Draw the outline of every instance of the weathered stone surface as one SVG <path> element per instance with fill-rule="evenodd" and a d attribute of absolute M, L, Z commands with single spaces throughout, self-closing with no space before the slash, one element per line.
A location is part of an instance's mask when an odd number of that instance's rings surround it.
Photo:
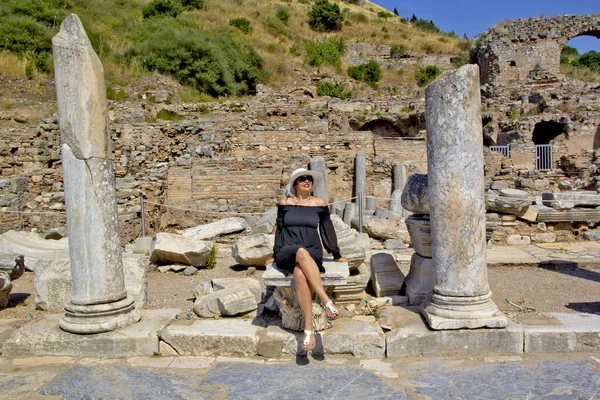
<path fill-rule="evenodd" d="M 252 229 L 252 234 L 269 234 L 273 233 L 273 230 L 276 224 L 277 214 L 277 207 L 273 207 L 268 209 L 261 217 L 254 227 Z"/>
<path fill-rule="evenodd" d="M 488 192 L 485 197 L 487 210 L 502 213 L 516 215 L 520 215 L 524 213 L 531 203 L 530 199 L 526 198 L 525 199 L 501 196 L 496 194 L 492 192 Z"/>
<path fill-rule="evenodd" d="M 594 241 L 596 240 L 600 240 L 600 232 L 596 231 L 585 231 L 583 235 L 586 240 Z"/>
<path fill-rule="evenodd" d="M 432 258 L 431 227 L 429 215 L 410 215 L 405 221 L 410 237 L 411 242 L 416 253 L 427 258 Z"/>
<path fill-rule="evenodd" d="M 528 236 L 522 236 L 518 234 L 512 234 L 514 235 L 509 235 L 506 240 L 506 244 L 510 246 L 525 246 L 530 244 L 532 239 Z"/>
<path fill-rule="evenodd" d="M 117 331 L 86 335 L 71 334 L 60 329 L 58 325 L 61 315 L 50 315 L 41 319 L 28 323 L 11 334 L 2 347 L 3 356 L 10 357 L 37 356 L 52 356 L 103 357 L 151 356 L 158 353 L 158 340 L 157 331 L 165 327 L 180 311 L 172 309 L 164 310 L 145 310 L 141 312 L 142 318 L 139 323 L 122 328 Z"/>
<path fill-rule="evenodd" d="M 241 232 L 248 228 L 248 223 L 243 218 L 235 217 L 227 218 L 210 223 L 190 228 L 184 231 L 182 235 L 185 237 L 202 240 L 214 238 L 218 236 L 232 233 Z"/>
<path fill-rule="evenodd" d="M 397 320 L 403 321 L 403 326 L 392 330 L 386 333 L 387 357 L 405 357 L 434 356 L 438 357 L 451 356 L 455 357 L 474 356 L 484 354 L 519 354 L 523 352 L 523 331 L 520 325 L 509 324 L 506 329 L 449 330 L 441 331 L 432 331 L 427 328 L 418 314 L 415 308 L 401 311 L 402 317 L 396 316 Z M 396 307 L 397 311 L 403 307 Z"/>
<path fill-rule="evenodd" d="M 495 190 L 508 189 L 509 187 L 508 182 L 504 181 L 493 181 L 490 185 L 490 189 Z"/>
<path fill-rule="evenodd" d="M 194 303 L 193 310 L 196 315 L 205 318 L 210 318 L 218 316 L 232 316 L 251 311 L 256 309 L 258 304 L 255 297 L 250 290 L 239 287 L 231 288 L 220 290 L 214 292 L 197 298 Z"/>
<path fill-rule="evenodd" d="M 377 239 L 399 239 L 405 236 L 406 230 L 405 226 L 400 218 L 389 219 L 375 218 L 371 218 L 363 222 L 363 230 L 371 237 Z"/>
<path fill-rule="evenodd" d="M 232 256 L 239 264 L 247 266 L 263 266 L 267 260 L 273 255 L 274 235 L 262 234 L 254 234 L 240 237 L 232 247 Z"/>
<path fill-rule="evenodd" d="M 598 351 L 600 348 L 600 316 L 592 314 L 549 313 L 544 315 L 556 320 L 557 324 L 545 325 L 523 325 L 524 339 L 524 349 L 526 353 L 547 353 L 580 352 Z"/>
<path fill-rule="evenodd" d="M 386 240 L 384 245 L 386 250 L 395 250 L 404 249 L 409 247 L 409 245 L 404 243 L 401 239 L 390 239 Z"/>
<path fill-rule="evenodd" d="M 324 158 L 320 156 L 310 158 L 310 164 L 309 169 L 311 170 L 320 172 L 322 174 L 323 178 L 317 186 L 313 188 L 313 195 L 325 199 L 326 202 L 329 202 L 328 190 L 326 162 Z"/>
<path fill-rule="evenodd" d="M 143 237 L 139 238 L 136 238 L 134 243 L 133 252 L 133 253 L 137 254 L 150 255 L 150 250 L 152 245 L 153 237 Z"/>
<path fill-rule="evenodd" d="M 158 335 L 160 339 L 170 345 L 180 355 L 221 356 L 225 355 L 238 356 L 253 356 L 258 354 L 259 333 L 263 328 L 254 325 L 250 319 L 221 319 L 217 320 L 205 320 L 174 322 L 166 328 L 159 331 Z"/>
<path fill-rule="evenodd" d="M 68 259 L 69 257 L 68 239 L 54 240 L 46 240 L 41 238 L 37 233 L 31 232 L 10 230 L 0 235 L 0 252 L 12 254 L 20 254 L 25 256 L 25 265 L 28 270 L 34 270 L 39 260 Z"/>
<path fill-rule="evenodd" d="M 66 227 L 59 227 L 55 228 L 52 228 L 47 231 L 44 235 L 44 239 L 49 240 L 49 239 L 54 240 L 59 240 L 65 237 L 68 235 Z"/>
<path fill-rule="evenodd" d="M 534 241 L 540 243 L 555 243 L 557 238 L 555 233 L 551 232 L 545 232 L 543 233 L 536 233 L 533 238 Z"/>
<path fill-rule="evenodd" d="M 414 174 L 409 177 L 402 193 L 401 202 L 403 208 L 415 214 L 419 215 L 430 214 L 430 209 L 428 190 L 428 174 Z"/>
<path fill-rule="evenodd" d="M 64 191 L 69 237 L 69 248 L 73 289 L 71 300 L 65 307 L 66 313 L 59 323 L 62 329 L 75 333 L 92 333 L 105 332 L 139 321 L 139 313 L 133 311 L 133 299 L 128 297 L 124 281 L 113 165 L 112 158 L 112 143 L 108 128 L 108 112 L 103 67 L 94 51 L 81 22 L 77 16 L 73 14 L 62 21 L 60 32 L 52 40 L 54 57 L 57 100 L 61 137 L 61 151 L 64 180 Z"/>
<path fill-rule="evenodd" d="M 404 213 L 404 210 L 402 206 L 401 201 L 402 191 L 398 190 L 394 190 L 391 194 L 390 199 L 389 211 L 395 216 L 400 217 L 402 217 Z"/>
<path fill-rule="evenodd" d="M 366 233 L 360 234 L 355 230 L 351 228 L 343 222 L 341 218 L 336 215 L 331 215 L 331 219 L 337 236 L 338 246 L 343 257 L 349 258 L 349 268 L 353 270 L 357 269 L 362 264 L 366 258 L 370 256 L 370 250 L 371 246 L 369 237 Z"/>
<path fill-rule="evenodd" d="M 387 253 L 377 253 L 372 255 L 370 260 L 371 274 L 371 283 L 377 297 L 397 295 L 400 291 L 404 280 L 404 274 L 401 272 L 392 255 Z"/>
<path fill-rule="evenodd" d="M 411 258 L 410 269 L 404 281 L 406 285 L 406 294 L 411 305 L 415 305 L 420 304 L 429 299 L 429 298 L 433 293 L 433 289 L 436 281 L 435 272 L 435 267 L 431 258 L 423 257 L 417 253 L 414 253 Z"/>
<path fill-rule="evenodd" d="M 34 300 L 37 308 L 41 310 L 59 312 L 64 310 L 64 306 L 70 299 L 72 292 L 72 285 L 70 260 L 52 260 L 40 262 L 39 267 L 34 272 Z M 140 309 L 144 308 L 147 302 L 147 276 L 148 264 L 147 260 L 144 256 L 124 253 L 123 256 L 123 262 L 125 286 L 128 294 L 134 299 L 134 305 L 136 309 Z"/>
<path fill-rule="evenodd" d="M 587 221 L 592 222 L 596 222 L 600 221 L 600 209 L 595 209 L 575 208 L 568 210 L 556 210 L 552 208 L 543 206 L 538 206 L 538 211 L 537 222 L 571 222 L 580 221 L 585 222 Z"/>
<path fill-rule="evenodd" d="M 212 243 L 193 238 L 175 234 L 160 232 L 154 236 L 150 252 L 150 261 L 161 264 L 165 264 L 178 263 L 186 265 L 191 265 L 197 267 L 203 267 L 210 255 Z"/>
<path fill-rule="evenodd" d="M 436 282 L 430 302 L 423 307 L 422 312 L 432 330 L 487 327 L 506 327 L 507 320 L 491 299 L 491 294 L 487 280 L 483 145 L 481 138 L 482 126 L 479 80 L 479 69 L 477 65 L 466 65 L 456 70 L 444 72 L 443 77 L 426 88 L 427 141 L 428 157 L 428 189 L 432 239 L 432 257 L 436 270 Z"/>
<path fill-rule="evenodd" d="M 12 282 L 20 277 L 25 272 L 24 259 L 23 255 L 7 254 L 0 254 L 0 310 L 7 307 L 9 302 L 9 298 L 12 288 Z"/>
<path fill-rule="evenodd" d="M 525 191 L 517 189 L 506 188 L 504 189 L 500 189 L 498 192 L 499 196 L 501 197 L 514 199 L 518 199 L 531 201 L 529 194 Z"/>
<path fill-rule="evenodd" d="M 560 210 L 571 209 L 575 207 L 596 207 L 600 206 L 600 195 L 596 192 L 591 192 L 563 192 L 559 193 L 545 192 L 542 193 L 542 201 L 543 205 L 549 207 Z"/>
<path fill-rule="evenodd" d="M 362 196 L 362 208 L 365 209 L 366 203 L 366 173 L 367 175 L 366 166 L 366 155 L 363 153 L 356 153 L 354 163 L 354 191 L 353 196 L 357 197 Z M 357 198 L 354 202 L 358 203 L 359 199 Z M 346 220 L 346 217 L 343 218 Z"/>
<path fill-rule="evenodd" d="M 370 268 L 366 263 L 362 263 L 358 268 L 350 271 L 350 275 L 345 285 L 339 285 L 334 288 L 333 294 L 336 304 L 340 305 L 349 304 L 361 304 L 364 298 L 364 292 L 368 284 L 370 277 Z"/>
<path fill-rule="evenodd" d="M 373 358 L 380 358 L 384 356 L 386 347 L 385 336 L 381 328 L 378 324 L 352 319 L 339 319 L 331 329 L 321 332 L 324 354 L 351 354 L 356 357 Z"/>
<path fill-rule="evenodd" d="M 264 290 L 258 280 L 251 278 L 218 278 L 212 280 L 212 287 L 214 291 L 219 291 L 224 289 L 235 288 L 243 288 L 248 290 L 252 293 L 255 298 L 256 303 L 260 303 L 264 296 Z"/>

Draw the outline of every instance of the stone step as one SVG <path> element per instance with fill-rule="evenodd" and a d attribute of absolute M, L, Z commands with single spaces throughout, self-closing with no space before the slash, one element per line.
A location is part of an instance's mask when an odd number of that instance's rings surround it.
<path fill-rule="evenodd" d="M 84 335 L 68 333 L 60 329 L 58 325 L 63 314 L 53 314 L 25 325 L 12 333 L 4 343 L 2 347 L 2 355 L 7 357 L 36 356 L 68 356 L 85 357 L 90 356 L 119 357 L 139 355 L 155 355 L 159 352 L 157 331 L 164 328 L 181 311 L 174 309 L 165 309 L 163 310 L 144 310 L 140 321 L 127 327 L 104 333 Z"/>

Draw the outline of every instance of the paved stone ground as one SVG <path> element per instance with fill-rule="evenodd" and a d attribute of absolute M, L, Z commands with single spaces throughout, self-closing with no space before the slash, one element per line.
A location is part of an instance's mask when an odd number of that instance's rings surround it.
<path fill-rule="evenodd" d="M 374 359 L 326 358 L 318 361 L 313 358 L 279 359 L 204 357 L 133 357 L 126 359 L 72 359 L 68 357 L 44 357 L 0 360 L 0 399 L 257 399 L 464 399 L 600 399 L 600 356 L 595 354 L 566 355 L 548 355 L 534 358 L 498 356 L 478 359 L 424 358 L 398 359 Z"/>

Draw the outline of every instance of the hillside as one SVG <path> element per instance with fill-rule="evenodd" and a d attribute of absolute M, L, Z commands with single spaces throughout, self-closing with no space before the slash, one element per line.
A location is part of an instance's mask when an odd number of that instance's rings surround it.
<path fill-rule="evenodd" d="M 216 97 L 253 92 L 244 87 L 204 84 L 182 77 L 187 71 L 179 59 L 170 74 L 160 61 L 150 60 L 148 54 L 154 52 L 175 53 L 188 46 L 178 42 L 182 36 L 193 43 L 194 64 L 209 52 L 220 53 L 206 59 L 209 65 L 222 64 L 220 57 L 237 60 L 233 75 L 251 75 L 250 85 L 260 82 L 276 89 L 291 84 L 306 84 L 309 77 L 326 78 L 334 82 L 352 82 L 347 73 L 347 66 L 378 58 L 382 68 L 381 79 L 370 87 L 386 92 L 404 83 L 415 84 L 419 70 L 436 61 L 436 55 L 443 55 L 446 60 L 459 55 L 458 59 L 465 60 L 470 42 L 453 34 L 439 33 L 433 23 L 421 20 L 410 22 L 368 1 L 358 6 L 359 1 L 332 1 L 339 9 L 343 20 L 340 31 L 318 32 L 309 26 L 309 12 L 316 3 L 306 0 L 289 1 L 211 0 L 183 0 L 184 7 L 166 18 L 142 18 L 151 2 L 147 0 L 89 0 L 83 1 L 61 0 L 9 0 L 0 5 L 0 36 L 5 38 L 0 55 L 0 75 L 16 77 L 41 78 L 52 75 L 50 39 L 58 31 L 61 20 L 72 12 L 79 15 L 97 52 L 103 61 L 109 85 L 125 86 L 149 75 L 152 69 L 171 75 L 190 88 L 183 100 L 209 100 L 202 92 Z M 346 55 L 341 59 L 327 62 L 331 47 L 318 45 L 334 43 Z M 154 10 L 169 12 L 169 7 L 178 0 L 153 0 Z M 348 56 L 348 44 L 365 43 L 371 45 L 366 54 L 354 48 L 354 58 Z M 318 54 L 325 57 L 325 62 L 315 61 L 309 53 L 316 42 Z M 354 85 L 354 91 L 363 88 L 371 95 L 373 90 L 365 85 Z M 234 49 L 221 56 L 223 49 Z M 220 72 L 226 81 L 228 72 Z M 197 43 L 207 43 L 204 48 Z"/>

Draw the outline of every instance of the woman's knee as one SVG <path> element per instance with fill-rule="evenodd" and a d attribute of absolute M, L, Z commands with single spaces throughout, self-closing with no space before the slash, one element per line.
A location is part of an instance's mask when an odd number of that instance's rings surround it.
<path fill-rule="evenodd" d="M 296 255 L 296 260 L 303 260 L 311 257 L 310 253 L 304 248 L 302 248 L 302 247 L 298 249 Z"/>
<path fill-rule="evenodd" d="M 308 283 L 305 275 L 303 271 L 297 266 L 296 266 L 293 271 L 293 279 L 296 286 L 301 285 L 307 285 Z"/>

